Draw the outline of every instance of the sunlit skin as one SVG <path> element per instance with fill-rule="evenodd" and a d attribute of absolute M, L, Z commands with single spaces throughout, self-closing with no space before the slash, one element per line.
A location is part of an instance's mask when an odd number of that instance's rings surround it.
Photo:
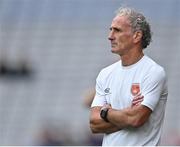
<path fill-rule="evenodd" d="M 122 62 L 123 65 L 126 66 L 130 65 L 138 61 L 143 55 L 143 53 L 141 45 L 142 32 L 140 31 L 133 32 L 129 21 L 127 16 L 116 16 L 113 20 L 111 25 L 110 28 L 110 32 L 108 38 L 110 40 L 111 44 L 111 50 L 112 52 L 117 54 L 120 55 Z"/>

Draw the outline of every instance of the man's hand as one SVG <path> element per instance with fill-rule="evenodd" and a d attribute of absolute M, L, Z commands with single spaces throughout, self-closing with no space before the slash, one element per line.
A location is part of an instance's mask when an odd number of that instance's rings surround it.
<path fill-rule="evenodd" d="M 112 104 L 104 104 L 102 108 L 100 109 L 107 108 L 112 108 L 111 105 Z"/>
<path fill-rule="evenodd" d="M 100 112 L 102 108 L 103 107 L 101 107 L 95 106 L 97 107 L 93 107 L 91 108 L 90 119 L 90 127 L 92 132 L 95 133 L 105 133 L 107 134 L 115 132 L 121 129 L 118 128 L 118 127 L 110 123 L 103 120 L 100 116 Z M 103 106 L 106 107 L 111 108 L 111 106 L 107 104 Z"/>
<path fill-rule="evenodd" d="M 144 97 L 143 94 L 142 96 L 140 92 L 139 94 L 134 97 L 132 102 L 131 107 L 136 106 L 140 104 L 141 104 L 142 100 L 143 102 Z"/>

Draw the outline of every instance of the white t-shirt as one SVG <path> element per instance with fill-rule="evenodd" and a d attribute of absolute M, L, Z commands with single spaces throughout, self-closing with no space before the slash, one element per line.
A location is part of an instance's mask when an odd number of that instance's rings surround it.
<path fill-rule="evenodd" d="M 150 117 L 146 123 L 142 126 L 138 128 L 126 128 L 116 132 L 109 134 L 105 134 L 103 140 L 103 146 L 121 146 L 129 145 L 127 146 L 136 145 L 141 145 L 139 146 L 148 145 L 152 146 L 159 145 L 162 130 L 162 126 L 164 118 L 165 108 L 168 93 L 166 79 L 166 75 L 164 69 L 147 56 L 143 56 L 143 58 L 136 63 L 132 65 L 128 66 L 122 66 L 121 60 L 103 69 L 99 74 L 96 80 L 96 94 L 91 107 L 98 106 L 102 106 L 106 103 L 111 104 L 112 108 L 117 109 L 122 109 L 131 106 L 133 95 L 139 92 L 144 96 L 144 100 L 140 103 L 148 107 L 153 111 Z"/>

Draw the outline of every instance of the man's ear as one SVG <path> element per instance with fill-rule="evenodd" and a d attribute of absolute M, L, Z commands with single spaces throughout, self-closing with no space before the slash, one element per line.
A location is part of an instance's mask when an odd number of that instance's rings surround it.
<path fill-rule="evenodd" d="M 142 39 L 142 34 L 143 36 L 142 31 L 136 31 L 133 36 L 134 43 L 137 43 L 141 41 Z"/>

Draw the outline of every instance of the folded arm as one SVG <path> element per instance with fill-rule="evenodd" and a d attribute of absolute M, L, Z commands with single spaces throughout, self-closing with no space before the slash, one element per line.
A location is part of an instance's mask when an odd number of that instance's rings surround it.
<path fill-rule="evenodd" d="M 131 107 L 126 108 L 121 110 L 112 109 L 110 105 L 106 105 L 106 107 L 109 107 L 107 118 L 110 121 L 108 122 L 104 121 L 100 116 L 100 112 L 102 107 L 97 107 L 99 106 L 93 107 L 91 108 L 90 121 L 90 127 L 93 133 L 112 133 L 118 131 L 122 129 L 130 126 L 133 127 L 139 127 L 143 125 L 148 119 L 152 111 L 147 107 L 143 105 L 139 104 L 143 101 L 144 96 L 139 95 L 133 99 Z"/>
<path fill-rule="evenodd" d="M 137 106 L 131 107 L 124 109 L 121 110 L 109 109 L 107 117 L 108 121 L 118 127 L 120 129 L 122 129 L 128 127 L 139 127 L 143 125 L 148 119 L 152 111 L 151 109 L 143 105 L 139 105 Z"/>
<path fill-rule="evenodd" d="M 91 108 L 90 121 L 90 127 L 92 132 L 95 133 L 112 133 L 117 131 L 120 129 L 117 126 L 111 123 L 109 123 L 103 120 L 100 116 L 100 111 L 102 107 L 93 107 Z"/>

